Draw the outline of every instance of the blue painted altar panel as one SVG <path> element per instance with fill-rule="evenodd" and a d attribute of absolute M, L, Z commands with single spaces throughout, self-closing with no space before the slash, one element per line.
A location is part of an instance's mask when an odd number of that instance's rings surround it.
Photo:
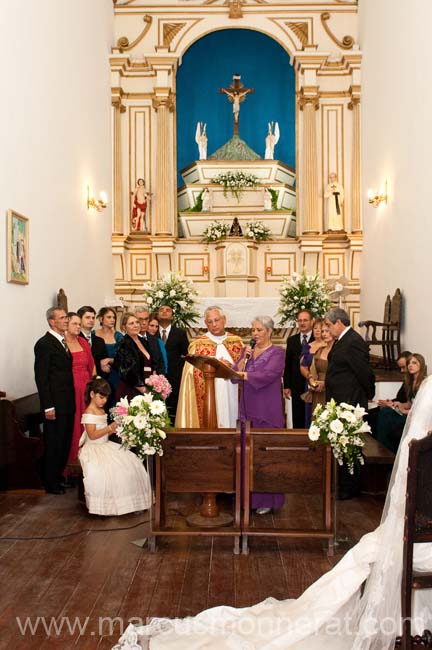
<path fill-rule="evenodd" d="M 194 139 L 197 121 L 207 122 L 208 156 L 228 141 L 233 134 L 233 116 L 232 105 L 225 94 L 218 94 L 218 88 L 230 86 L 234 72 L 240 74 L 242 83 L 247 87 L 254 87 L 255 93 L 246 96 L 245 102 L 240 105 L 239 135 L 255 152 L 264 158 L 265 140 L 269 121 L 279 121 L 281 137 L 275 149 L 275 158 L 295 168 L 295 73 L 289 62 L 289 55 L 277 42 L 260 32 L 238 29 L 226 29 L 209 34 L 193 44 L 185 53 L 177 74 L 177 166 L 179 170 L 198 159 L 198 149 Z M 182 185 L 181 176 L 177 182 Z"/>

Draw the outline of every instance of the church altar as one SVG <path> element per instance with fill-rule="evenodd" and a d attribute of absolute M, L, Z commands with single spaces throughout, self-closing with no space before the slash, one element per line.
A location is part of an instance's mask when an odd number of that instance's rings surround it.
<path fill-rule="evenodd" d="M 117 42 L 130 45 L 114 47 L 111 58 L 114 148 L 113 257 L 116 297 L 131 307 L 142 302 L 142 285 L 177 270 L 192 281 L 202 296 L 217 296 L 217 300 L 265 296 L 277 300 L 281 281 L 304 268 L 330 281 L 347 276 L 349 292 L 344 301 L 354 326 L 360 315 L 360 268 L 363 244 L 360 209 L 360 84 L 361 54 L 356 48 L 329 56 L 335 46 L 321 27 L 319 11 L 312 16 L 300 8 L 299 19 L 308 33 L 300 32 L 289 7 L 278 6 L 278 18 L 251 3 L 243 16 L 229 19 L 240 20 L 243 33 L 265 32 L 281 45 L 278 62 L 288 55 L 295 77 L 292 97 L 284 99 L 284 110 L 291 100 L 296 111 L 277 113 L 268 98 L 281 97 L 277 85 L 256 88 L 253 69 L 243 76 L 234 73 L 232 83 L 218 89 L 216 83 L 206 83 L 212 74 L 195 73 L 192 65 L 187 81 L 179 75 L 194 58 L 192 44 L 204 42 L 226 28 L 227 3 L 218 0 L 219 8 L 191 5 L 180 10 L 186 20 L 178 21 L 179 8 L 165 0 L 147 7 L 143 40 L 136 37 L 142 30 L 142 12 L 129 9 L 132 1 L 114 7 Z M 345 191 L 342 215 L 343 229 L 329 233 L 325 189 L 330 172 L 335 172 Z M 147 207 L 148 232 L 135 232 L 131 215 L 133 194 L 139 178 L 144 178 L 151 198 Z M 251 173 L 259 183 L 242 191 L 239 201 L 212 180 L 225 171 Z M 206 244 L 202 240 L 204 230 L 215 219 L 230 226 L 236 217 L 244 235 Z M 246 222 L 261 221 L 270 229 L 270 240 L 257 243 L 244 237 Z M 233 116 L 233 136 L 226 142 L 214 135 L 227 132 L 219 129 L 218 121 Z M 251 138 L 245 117 L 259 105 L 253 128 L 262 135 L 260 142 Z M 286 158 L 282 145 L 295 129 L 295 157 Z M 184 134 L 199 146 L 187 150 L 187 157 L 176 156 L 184 147 Z M 186 85 L 189 89 L 186 104 L 176 105 Z M 336 6 L 331 10 L 349 20 L 344 7 Z M 183 178 L 181 187 L 176 187 L 178 166 Z M 295 160 L 296 170 L 283 162 Z M 224 111 L 222 101 L 229 101 L 229 111 Z M 222 107 L 213 114 L 213 104 Z"/>
<path fill-rule="evenodd" d="M 181 173 L 185 184 L 178 191 L 177 199 L 179 212 L 180 236 L 185 238 L 202 236 L 203 231 L 212 221 L 217 220 L 230 226 L 235 216 L 243 229 L 248 221 L 262 221 L 269 229 L 273 238 L 296 237 L 296 228 L 295 207 L 296 207 L 295 172 L 288 165 L 276 160 L 197 160 L 182 170 Z M 257 178 L 256 187 L 245 187 L 237 196 L 229 189 L 225 189 L 222 185 L 212 182 L 216 176 L 229 173 L 243 172 Z M 192 210 L 201 197 L 202 201 L 201 211 Z M 276 198 L 272 205 L 270 189 Z"/>

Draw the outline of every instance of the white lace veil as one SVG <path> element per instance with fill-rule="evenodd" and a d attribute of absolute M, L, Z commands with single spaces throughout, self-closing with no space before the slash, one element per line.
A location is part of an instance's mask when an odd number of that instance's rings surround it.
<path fill-rule="evenodd" d="M 393 650 L 395 638 L 400 632 L 401 610 L 401 591 L 403 539 L 405 506 L 406 482 L 409 446 L 411 440 L 425 437 L 432 428 L 432 374 L 422 384 L 408 416 L 394 466 L 379 529 L 380 533 L 380 541 L 378 555 L 354 615 L 358 625 L 358 632 L 351 650 Z"/>

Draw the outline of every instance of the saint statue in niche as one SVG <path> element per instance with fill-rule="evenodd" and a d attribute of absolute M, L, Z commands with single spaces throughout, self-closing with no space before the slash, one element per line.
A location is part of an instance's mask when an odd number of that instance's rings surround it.
<path fill-rule="evenodd" d="M 149 229 L 147 219 L 147 207 L 151 197 L 151 194 L 147 192 L 144 179 L 140 177 L 137 181 L 136 187 L 133 193 L 133 199 L 131 223 L 131 230 L 138 232 L 149 232 Z"/>
<path fill-rule="evenodd" d="M 342 206 L 344 201 L 344 190 L 341 184 L 338 182 L 336 173 L 333 172 L 329 174 L 329 181 L 324 194 L 325 199 L 327 199 L 327 231 L 343 231 L 344 229 L 342 210 Z"/>

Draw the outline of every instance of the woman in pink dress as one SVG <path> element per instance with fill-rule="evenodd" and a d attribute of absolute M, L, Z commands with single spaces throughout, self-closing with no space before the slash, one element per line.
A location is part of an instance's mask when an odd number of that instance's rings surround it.
<path fill-rule="evenodd" d="M 76 460 L 78 456 L 78 452 L 79 442 L 82 432 L 81 418 L 86 407 L 84 395 L 85 389 L 92 376 L 95 375 L 95 367 L 90 345 L 84 338 L 79 336 L 81 329 L 81 319 L 75 312 L 68 312 L 68 328 L 65 335 L 66 342 L 69 350 L 72 356 L 72 368 L 75 396 L 75 411 L 74 426 L 71 445 L 68 460 L 68 464 Z"/>

